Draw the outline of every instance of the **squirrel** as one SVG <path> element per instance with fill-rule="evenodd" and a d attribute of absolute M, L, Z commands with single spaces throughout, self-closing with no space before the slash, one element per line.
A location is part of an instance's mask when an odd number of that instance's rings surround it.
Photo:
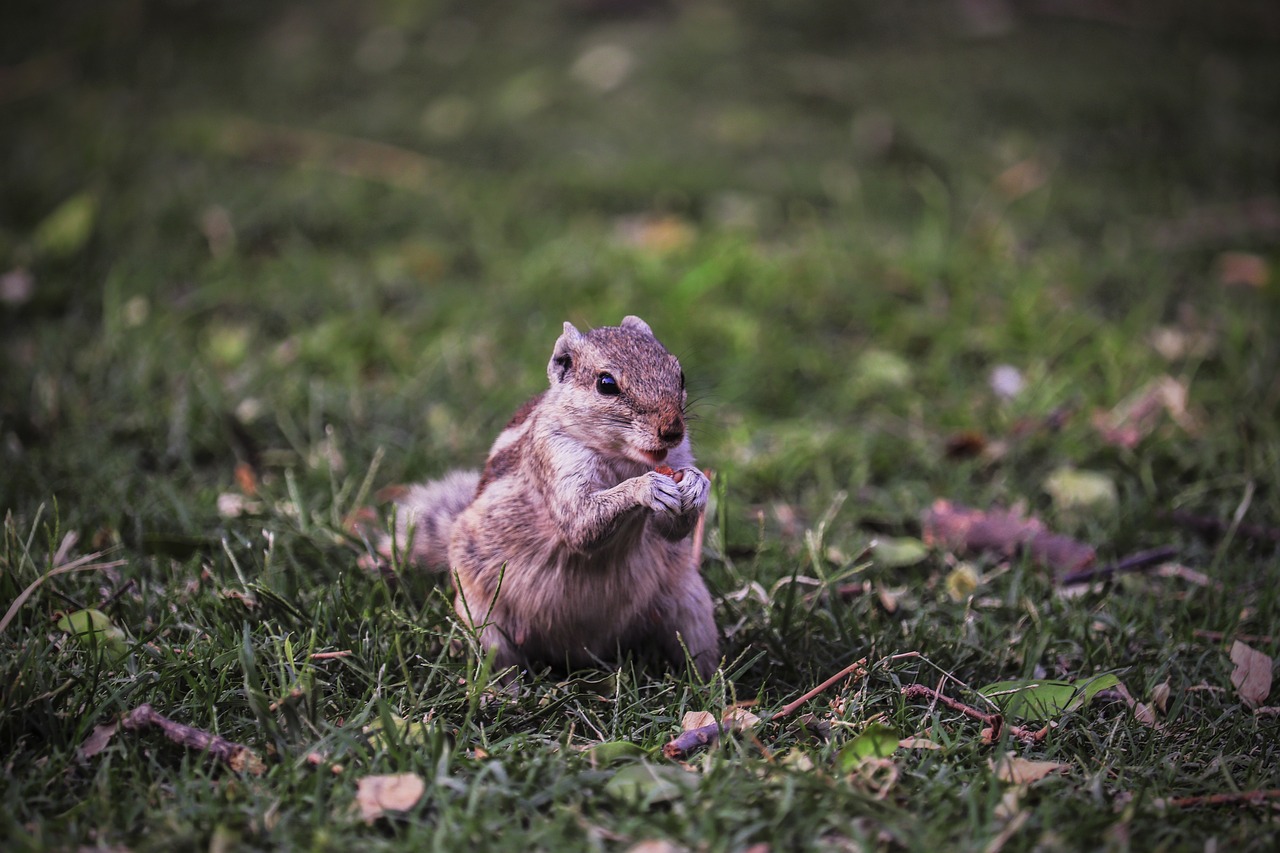
<path fill-rule="evenodd" d="M 455 609 L 462 620 L 474 628 L 499 669 L 542 664 L 571 667 L 596 665 L 621 650 L 655 649 L 677 666 L 689 662 L 704 681 L 714 673 L 720 655 L 712 601 L 698 568 L 690 536 L 706 506 L 710 481 L 696 466 L 686 426 L 686 380 L 680 364 L 639 317 L 626 316 L 619 325 L 581 332 L 566 321 L 548 364 L 549 387 L 522 405 L 493 443 L 482 471 L 457 471 L 411 488 L 398 500 L 398 537 L 407 563 L 453 573 L 457 583 Z"/>

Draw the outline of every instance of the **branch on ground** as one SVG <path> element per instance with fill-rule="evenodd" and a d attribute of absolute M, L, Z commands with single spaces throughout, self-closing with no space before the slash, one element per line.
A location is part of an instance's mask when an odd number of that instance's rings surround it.
<path fill-rule="evenodd" d="M 125 729 L 138 730 L 153 726 L 158 727 L 170 741 L 192 750 L 205 753 L 236 771 L 257 775 L 264 773 L 266 768 L 261 759 L 248 747 L 228 740 L 222 737 L 193 727 L 178 723 L 156 712 L 150 704 L 142 704 L 124 716 L 122 724 Z"/>

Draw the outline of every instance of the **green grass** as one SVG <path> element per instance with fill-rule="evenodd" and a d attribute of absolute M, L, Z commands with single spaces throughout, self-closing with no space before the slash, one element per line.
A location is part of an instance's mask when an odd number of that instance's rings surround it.
<path fill-rule="evenodd" d="M 694 850 L 789 849 L 1272 849 L 1277 840 L 1274 804 L 1161 809 L 1160 799 L 1280 788 L 1277 717 L 1245 707 L 1230 682 L 1232 636 L 1277 654 L 1279 546 L 1263 537 L 1202 535 L 1169 518 L 1171 510 L 1280 529 L 1280 241 L 1273 221 L 1239 213 L 1280 193 L 1280 59 L 1265 14 L 1243 3 L 1213 14 L 1152 3 L 1134 27 L 1022 13 L 1002 36 L 968 36 L 955 7 L 686 2 L 630 15 L 589 12 L 590 4 L 19 4 L 0 37 L 0 271 L 32 286 L 0 303 L 0 611 L 51 569 L 99 551 L 90 569 L 48 576 L 0 632 L 0 848 L 21 849 L 624 849 L 655 838 Z M 639 313 L 682 360 L 691 385 L 698 457 L 717 472 L 703 565 L 724 634 L 724 669 L 709 686 L 639 664 L 535 679 L 511 696 L 475 656 L 439 579 L 407 573 L 394 583 L 361 571 L 345 518 L 384 487 L 476 464 L 515 406 L 539 389 L 559 324 L 610 325 Z M 973 557 L 980 586 L 957 600 L 948 591 L 952 554 L 898 568 L 869 545 L 887 536 L 919 536 L 919 515 L 938 497 L 981 508 L 1023 503 L 1055 529 L 1095 544 L 1102 562 L 1167 544 L 1212 584 L 1138 573 L 1073 599 L 1058 596 L 1049 573 L 1027 561 Z M 977 705 L 976 687 L 1006 679 L 1082 678 L 1114 672 L 1140 702 L 1167 682 L 1170 701 L 1153 730 L 1110 694 L 1064 713 L 1042 744 L 981 743 L 980 724 L 948 709 L 903 702 L 900 687 L 920 682 Z M 864 655 L 871 672 L 809 702 L 829 739 L 790 717 L 735 736 L 678 770 L 660 753 L 686 713 L 747 701 L 763 717 Z M 145 702 L 172 719 L 250 746 L 268 765 L 263 776 L 238 775 L 149 731 L 119 731 L 98 755 L 76 756 L 91 731 Z M 1191 431 L 1166 419 L 1131 451 L 1106 444 L 1089 420 L 1165 373 L 1189 384 Z M 409 813 L 366 826 L 353 807 L 359 777 L 416 772 L 428 791 Z M 1065 464 L 1106 475 L 1118 490 L 1114 509 L 1068 512 L 1044 491 L 1045 478 Z M 874 720 L 941 745 L 853 767 L 848 744 Z M 993 764 L 1009 754 L 1070 765 L 1021 791 L 997 779 Z M 1225 286 L 1218 275 L 1224 252 L 1246 252 L 1270 268 L 1263 286 Z M 243 462 L 259 477 L 254 511 L 230 518 L 217 510 Z M 947 439 L 968 431 L 1005 447 L 997 457 L 951 458 Z M 1000 363 L 1018 367 L 1027 387 L 1009 402 L 993 395 L 987 376 Z M 1150 343 L 1160 326 L 1210 343 L 1169 360 Z M 60 618 L 97 607 L 120 633 L 69 634 Z M 643 750 L 608 762 L 589 747 L 616 741 Z M 1060 410 L 1074 411 L 1059 430 L 1023 429 Z M 1017 164 L 1035 180 L 1004 191 Z M 625 785 L 645 765 L 660 782 Z"/>

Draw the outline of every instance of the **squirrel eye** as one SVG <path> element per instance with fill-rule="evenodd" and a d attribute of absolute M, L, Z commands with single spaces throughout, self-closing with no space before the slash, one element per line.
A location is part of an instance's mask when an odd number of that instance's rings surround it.
<path fill-rule="evenodd" d="M 620 394 L 620 388 L 615 378 L 610 373 L 604 372 L 597 377 L 596 388 L 601 395 L 611 396 Z"/>

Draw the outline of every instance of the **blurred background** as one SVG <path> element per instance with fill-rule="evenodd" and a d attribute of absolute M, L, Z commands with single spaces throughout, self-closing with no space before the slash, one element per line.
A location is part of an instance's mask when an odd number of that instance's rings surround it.
<path fill-rule="evenodd" d="M 966 433 L 981 451 L 1027 419 L 1110 406 L 1171 366 L 1209 382 L 1196 404 L 1223 417 L 1205 444 L 1172 447 L 1149 463 L 1172 478 L 1136 477 L 1133 489 L 1159 501 L 1228 458 L 1238 462 L 1240 429 L 1265 434 L 1279 407 L 1275 262 L 1280 232 L 1280 8 L 1274 2 L 1088 2 L 1017 0 L 888 3 L 680 0 L 561 0 L 557 2 L 259 2 L 18 0 L 8 5 L 0 38 L 0 413 L 4 453 L 0 505 L 26 514 L 53 497 L 66 518 L 142 540 L 152 530 L 201 531 L 218 522 L 213 500 L 243 463 L 262 476 L 297 469 L 305 490 L 323 493 L 335 475 L 359 477 L 382 449 L 377 486 L 476 463 L 512 408 L 539 389 L 560 322 L 602 326 L 639 313 L 683 360 L 692 385 L 700 453 L 751 505 L 780 500 L 814 511 L 849 489 L 869 517 L 905 519 L 940 493 L 1013 500 L 1065 458 L 1084 464 L 1115 451 L 1094 440 L 1088 424 L 1018 446 L 1002 467 L 952 452 Z M 1018 390 L 1007 395 L 987 379 L 1002 364 L 1014 368 Z"/>

